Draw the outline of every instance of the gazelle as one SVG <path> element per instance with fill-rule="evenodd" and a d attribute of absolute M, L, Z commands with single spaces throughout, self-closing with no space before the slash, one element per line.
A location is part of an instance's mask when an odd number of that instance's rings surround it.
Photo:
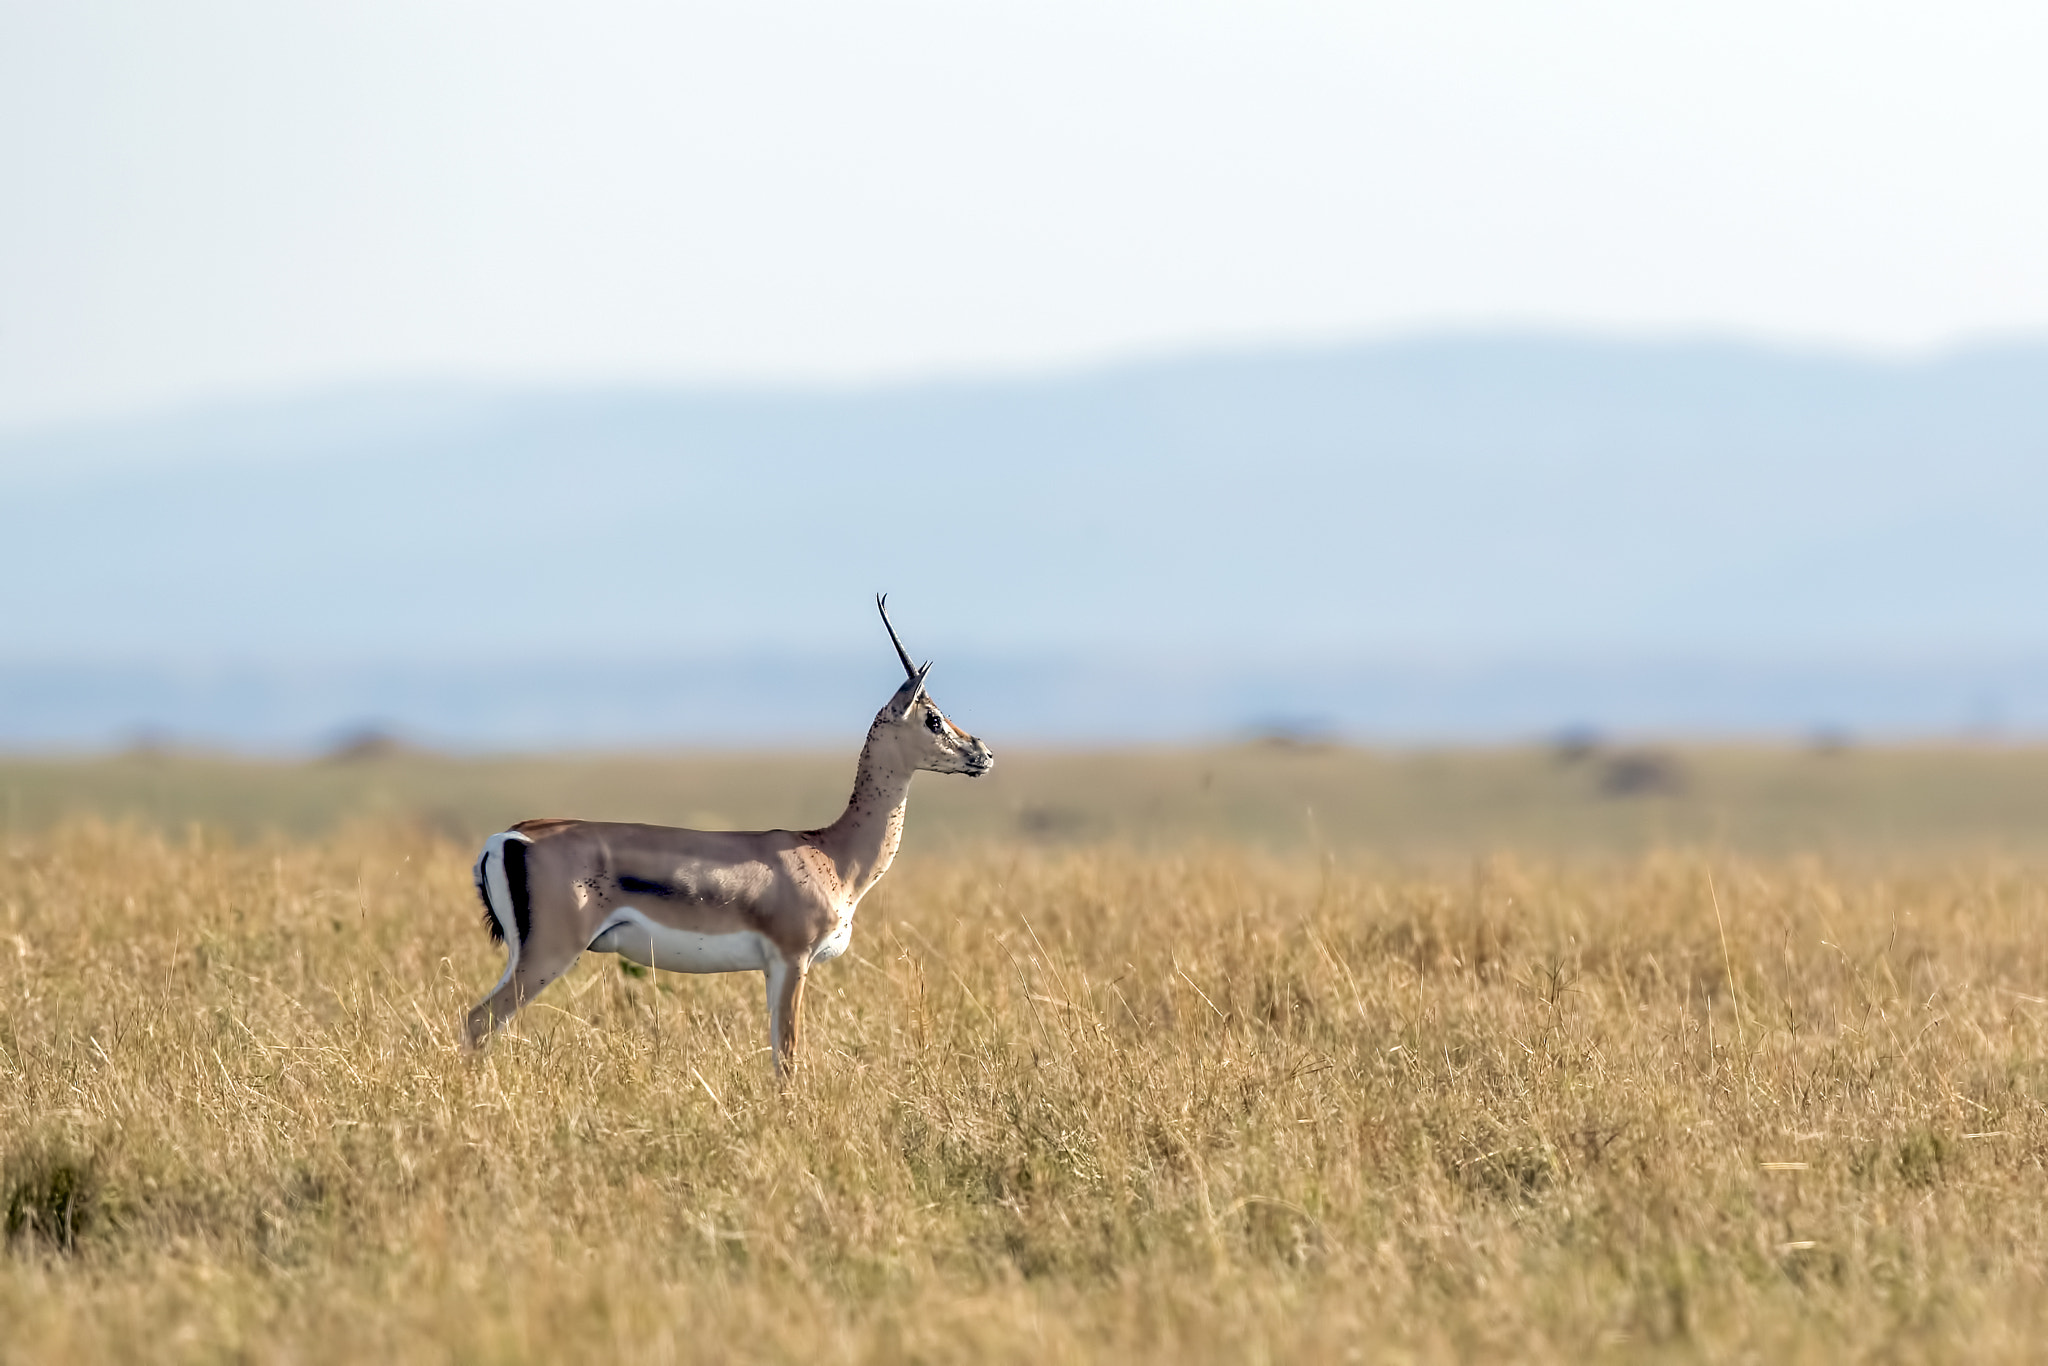
<path fill-rule="evenodd" d="M 873 720 L 860 755 L 854 789 L 844 813 L 828 827 L 804 831 L 711 832 L 650 825 L 551 819 L 525 820 L 488 839 L 474 871 L 490 934 L 507 945 L 507 967 L 495 989 L 466 1015 L 467 1038 L 474 1048 L 588 951 L 605 952 L 663 971 L 691 973 L 762 971 L 766 977 L 770 1045 L 779 1078 L 794 1066 L 807 973 L 846 950 L 858 902 L 890 867 L 900 842 L 910 781 L 918 770 L 982 776 L 994 765 L 987 745 L 951 724 L 925 690 L 931 662 L 917 668 L 888 620 L 884 594 L 876 602 L 907 678 Z"/>

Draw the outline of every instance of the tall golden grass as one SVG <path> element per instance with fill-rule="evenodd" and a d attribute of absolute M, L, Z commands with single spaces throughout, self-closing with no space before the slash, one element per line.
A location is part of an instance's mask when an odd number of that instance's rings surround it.
<path fill-rule="evenodd" d="M 803 1073 L 787 1095 L 771 1083 L 757 979 L 629 977 L 612 958 L 589 958 L 477 1058 L 459 1050 L 457 1018 L 499 972 L 468 881 L 469 848 L 414 829 L 356 827 L 316 841 L 249 845 L 78 822 L 17 838 L 0 863 L 0 1357 L 10 1361 L 907 1361 L 1708 1358 L 2031 1359 L 2048 1335 L 2048 874 L 1984 860 L 1877 868 L 1672 853 L 1621 861 L 1488 862 L 1450 874 L 1320 857 L 992 847 L 905 860 L 862 909 L 853 946 L 812 988 Z"/>

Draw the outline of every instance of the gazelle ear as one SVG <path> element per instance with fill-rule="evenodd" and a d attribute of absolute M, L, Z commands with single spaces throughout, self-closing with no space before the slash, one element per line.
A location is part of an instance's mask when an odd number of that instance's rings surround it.
<path fill-rule="evenodd" d="M 911 686 L 899 712 L 899 717 L 908 716 L 925 692 L 925 681 L 932 667 L 932 661 L 927 661 L 922 667 L 917 669 L 911 676 Z"/>

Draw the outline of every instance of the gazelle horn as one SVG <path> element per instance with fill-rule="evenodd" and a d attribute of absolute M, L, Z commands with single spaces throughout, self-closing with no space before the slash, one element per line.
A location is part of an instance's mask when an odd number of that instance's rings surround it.
<path fill-rule="evenodd" d="M 877 599 L 878 610 L 908 677 L 916 680 L 919 676 L 919 672 L 912 662 L 911 658 L 901 642 L 886 612 L 886 594 L 878 594 Z"/>

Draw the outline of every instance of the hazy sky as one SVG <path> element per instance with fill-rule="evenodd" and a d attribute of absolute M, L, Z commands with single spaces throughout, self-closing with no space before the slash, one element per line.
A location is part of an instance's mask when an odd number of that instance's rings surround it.
<path fill-rule="evenodd" d="M 1865 348 L 1910 348 L 2048 325 L 2048 6 L 2035 3 L 1553 0 L 1317 4 L 1275 0 L 626 3 L 622 1 L 0 0 L 0 427 L 202 397 L 422 374 L 524 379 L 845 380 L 1080 362 L 1135 352 L 1509 322 L 1621 331 L 1711 330 Z"/>

